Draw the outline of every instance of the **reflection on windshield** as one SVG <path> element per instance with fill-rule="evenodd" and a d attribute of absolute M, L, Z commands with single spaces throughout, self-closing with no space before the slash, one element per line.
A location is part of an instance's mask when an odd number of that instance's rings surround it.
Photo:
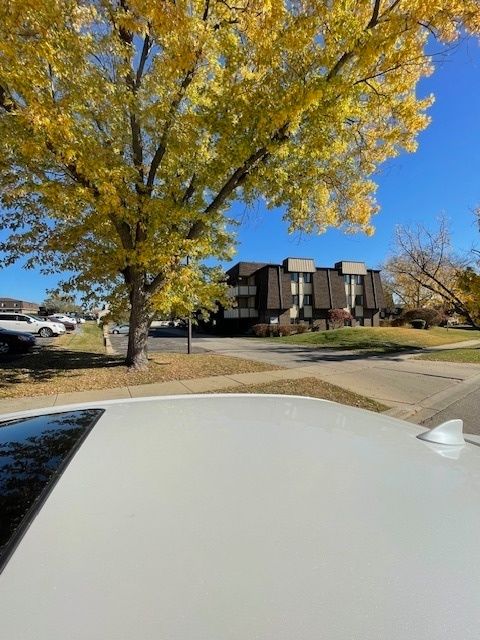
<path fill-rule="evenodd" d="M 90 409 L 40 416 L 0 423 L 0 566 L 6 560 L 11 549 L 22 534 L 31 518 L 33 510 L 46 495 L 53 482 L 66 465 L 77 445 L 93 426 L 104 411 L 99 409 Z"/>

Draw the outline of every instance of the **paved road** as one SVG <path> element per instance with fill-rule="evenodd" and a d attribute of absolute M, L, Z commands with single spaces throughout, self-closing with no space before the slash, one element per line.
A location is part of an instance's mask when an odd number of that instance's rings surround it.
<path fill-rule="evenodd" d="M 159 352 L 172 352 L 187 353 L 187 332 L 183 329 L 160 327 L 151 329 L 149 333 L 148 343 L 148 350 L 150 353 Z M 128 343 L 128 335 L 123 335 L 111 334 L 110 337 L 113 349 L 118 353 L 126 355 Z M 192 344 L 194 353 L 202 353 L 208 349 L 202 347 L 196 339 Z"/>
<path fill-rule="evenodd" d="M 444 410 L 438 413 L 432 418 L 423 421 L 422 424 L 429 428 L 436 426 L 447 420 L 457 418 L 461 418 L 464 423 L 464 433 L 480 435 L 480 389 L 477 389 L 466 396 L 452 404 Z"/>

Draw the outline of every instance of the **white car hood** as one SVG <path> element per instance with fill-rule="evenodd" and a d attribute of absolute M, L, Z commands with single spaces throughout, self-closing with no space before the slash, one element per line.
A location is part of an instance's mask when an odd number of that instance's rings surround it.
<path fill-rule="evenodd" d="M 321 640 L 477 640 L 480 626 L 480 448 L 472 444 L 448 449 L 418 440 L 421 429 L 384 416 L 313 399 L 273 396 L 229 396 L 163 398 L 84 405 L 107 409 L 62 476 L 0 576 L 0 614 L 2 635 L 11 640 Z"/>

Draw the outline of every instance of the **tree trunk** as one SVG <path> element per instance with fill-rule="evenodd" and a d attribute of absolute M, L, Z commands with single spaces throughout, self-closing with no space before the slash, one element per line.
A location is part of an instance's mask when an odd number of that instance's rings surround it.
<path fill-rule="evenodd" d="M 148 312 L 148 298 L 144 285 L 143 278 L 135 278 L 130 285 L 130 300 L 131 308 L 130 313 L 128 346 L 126 362 L 127 366 L 133 370 L 142 370 L 148 367 L 147 345 L 148 333 L 151 319 Z"/>

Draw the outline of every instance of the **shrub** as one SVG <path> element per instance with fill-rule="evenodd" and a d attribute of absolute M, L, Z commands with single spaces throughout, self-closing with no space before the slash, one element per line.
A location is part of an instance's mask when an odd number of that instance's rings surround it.
<path fill-rule="evenodd" d="M 299 324 L 297 325 L 293 325 L 297 334 L 302 334 L 308 331 L 309 328 L 308 325 L 303 324 Z"/>
<path fill-rule="evenodd" d="M 251 333 L 257 337 L 268 337 L 272 336 L 274 337 L 291 335 L 295 333 L 303 333 L 309 329 L 307 325 L 276 324 L 275 324 L 256 324 L 251 329 Z"/>
<path fill-rule="evenodd" d="M 286 336 L 290 335 L 294 333 L 296 328 L 295 325 L 272 325 L 276 327 L 276 331 L 275 331 L 274 335 L 285 336 Z"/>
<path fill-rule="evenodd" d="M 395 326 L 393 325 L 392 324 L 393 321 L 392 321 L 385 319 L 380 319 L 379 322 L 379 326 L 382 327 L 386 327 Z"/>
<path fill-rule="evenodd" d="M 312 327 L 312 331 L 321 331 L 325 330 L 325 320 L 316 319 L 318 320 L 314 320 L 311 329 Z"/>
<path fill-rule="evenodd" d="M 345 321 L 350 321 L 352 318 L 351 314 L 348 310 L 342 309 L 330 309 L 328 312 L 329 325 L 330 324 L 335 328 L 344 326 Z"/>
<path fill-rule="evenodd" d="M 405 319 L 401 316 L 391 320 L 391 326 L 394 327 L 400 327 L 405 325 L 406 323 Z"/>
<path fill-rule="evenodd" d="M 431 326 L 438 326 L 445 318 L 445 314 L 442 313 L 435 309 L 427 308 L 416 308 L 405 312 L 402 316 L 405 322 L 412 324 L 413 327 L 413 321 L 421 320 L 425 322 L 423 328 L 427 329 Z"/>
<path fill-rule="evenodd" d="M 410 321 L 412 328 L 417 329 L 422 329 L 422 330 L 426 328 L 426 321 L 422 319 L 414 319 Z"/>
<path fill-rule="evenodd" d="M 270 325 L 268 324 L 255 324 L 257 325 L 252 326 L 252 330 L 253 334 L 257 337 L 266 337 L 270 335 Z"/>

